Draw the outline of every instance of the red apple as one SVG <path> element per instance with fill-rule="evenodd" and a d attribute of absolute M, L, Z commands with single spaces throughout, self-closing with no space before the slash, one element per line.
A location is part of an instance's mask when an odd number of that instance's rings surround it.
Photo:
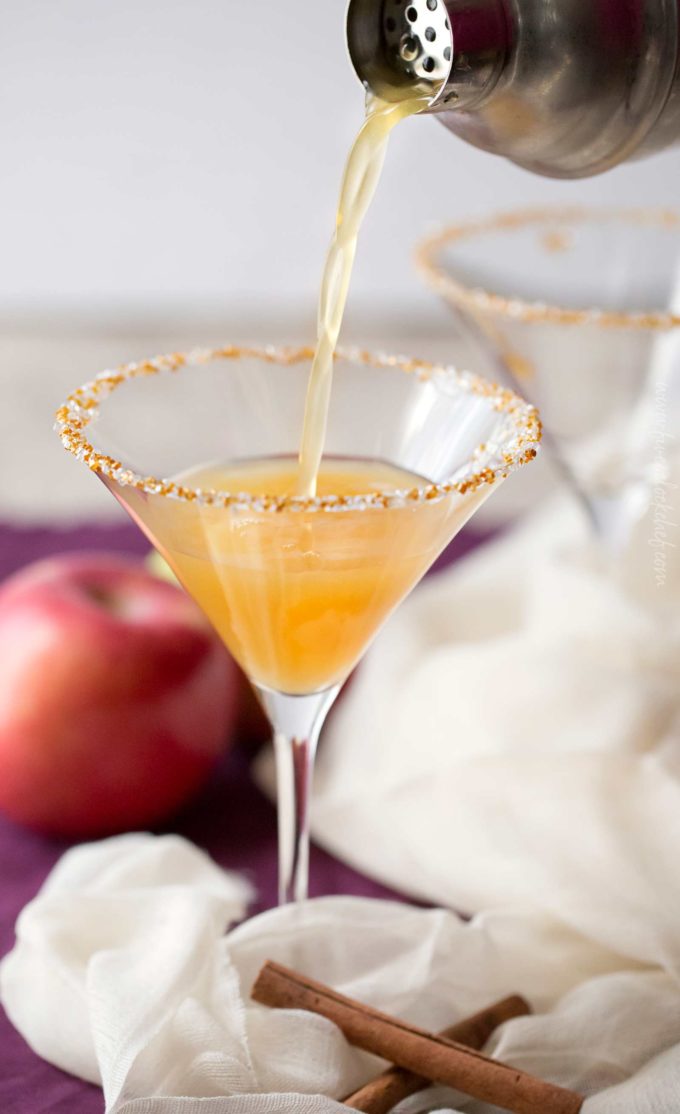
<path fill-rule="evenodd" d="M 38 562 L 6 581 L 0 588 L 0 806 L 11 818 L 45 832 L 73 836 L 94 836 L 153 824 L 171 813 L 197 790 L 228 743 L 235 724 L 238 680 L 234 663 L 193 602 L 178 588 L 155 577 L 134 561 L 110 555 L 66 555 Z"/>

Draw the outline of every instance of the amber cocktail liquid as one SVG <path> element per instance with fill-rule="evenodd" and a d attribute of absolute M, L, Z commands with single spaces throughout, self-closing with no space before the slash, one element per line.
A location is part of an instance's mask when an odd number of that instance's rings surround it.
<path fill-rule="evenodd" d="M 335 230 L 328 252 L 322 277 L 318 304 L 317 343 L 308 385 L 295 491 L 301 495 L 315 495 L 317 488 L 317 479 L 323 452 L 332 382 L 333 358 L 343 319 L 360 229 L 378 185 L 391 132 L 398 123 L 423 109 L 430 98 L 421 90 L 408 89 L 403 99 L 395 102 L 386 102 L 372 96 L 367 100 L 365 120 L 348 154 L 338 204 Z"/>
<path fill-rule="evenodd" d="M 318 514 L 285 509 L 279 513 L 217 512 L 212 508 L 192 509 L 183 516 L 169 500 L 157 506 L 153 523 L 144 515 L 156 538 L 164 539 L 163 553 L 180 580 L 204 611 L 248 676 L 258 685 L 293 695 L 316 692 L 343 681 L 387 616 L 425 572 L 454 529 L 455 507 L 448 501 L 410 503 L 406 500 L 377 514 L 348 510 Z M 251 461 L 241 467 L 213 465 L 192 470 L 177 477 L 185 487 L 288 496 L 294 491 L 297 471 L 296 459 Z M 345 460 L 324 457 L 318 477 L 317 494 L 349 497 L 379 489 L 388 500 L 390 491 L 422 488 L 423 478 L 377 461 Z M 135 496 L 127 504 L 134 510 Z M 465 516 L 472 512 L 466 501 Z"/>

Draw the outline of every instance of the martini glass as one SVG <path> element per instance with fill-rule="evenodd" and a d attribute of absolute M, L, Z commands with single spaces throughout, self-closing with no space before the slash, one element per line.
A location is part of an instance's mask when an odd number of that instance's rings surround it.
<path fill-rule="evenodd" d="M 417 265 L 426 282 L 449 303 L 482 363 L 539 405 L 546 429 L 546 442 L 610 554 L 617 555 L 624 549 L 634 526 L 647 510 L 653 486 L 667 482 L 667 454 L 658 450 L 663 415 L 669 413 L 674 386 L 680 378 L 680 214 L 657 210 L 544 209 L 503 213 L 495 217 L 451 225 L 418 246 Z"/>
<path fill-rule="evenodd" d="M 320 728 L 341 686 L 385 620 L 477 508 L 511 471 L 535 456 L 541 430 L 536 411 L 511 393 L 467 373 L 411 361 L 347 353 L 337 353 L 324 459 L 316 498 L 292 496 L 312 351 L 228 348 L 160 357 L 104 373 L 71 395 L 56 417 L 63 444 L 95 472 L 165 558 L 186 590 L 197 601 L 253 684 L 273 728 L 277 769 L 280 902 L 306 898 L 308 867 L 308 808 L 313 760 Z"/>

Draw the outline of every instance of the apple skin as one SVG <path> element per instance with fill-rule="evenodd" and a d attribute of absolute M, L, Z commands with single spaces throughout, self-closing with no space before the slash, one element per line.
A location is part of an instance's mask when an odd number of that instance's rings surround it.
<path fill-rule="evenodd" d="M 230 741 L 237 718 L 237 667 L 197 607 L 182 590 L 149 574 L 140 563 L 117 556 L 80 554 L 54 557 L 29 566 L 0 586 L 0 807 L 12 819 L 46 833 L 70 837 L 93 837 L 156 824 L 195 794 Z"/>

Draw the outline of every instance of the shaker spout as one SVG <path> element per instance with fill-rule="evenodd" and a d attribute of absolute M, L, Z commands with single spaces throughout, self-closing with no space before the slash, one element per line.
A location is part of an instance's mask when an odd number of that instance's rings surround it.
<path fill-rule="evenodd" d="M 347 12 L 347 44 L 352 65 L 367 90 L 386 100 L 400 100 L 412 92 L 427 92 L 429 99 L 421 113 L 435 113 L 450 131 L 478 147 L 503 156 L 536 173 L 561 178 L 580 178 L 603 172 L 627 160 L 658 151 L 680 141 L 680 8 L 678 0 L 585 0 L 350 0 Z"/>
<path fill-rule="evenodd" d="M 428 111 L 440 111 L 446 108 L 470 108 L 490 91 L 503 69 L 513 29 L 503 0 L 398 0 L 350 0 L 347 12 L 347 43 L 351 62 L 360 80 L 370 92 L 387 100 L 400 100 L 413 88 L 431 93 Z"/>

